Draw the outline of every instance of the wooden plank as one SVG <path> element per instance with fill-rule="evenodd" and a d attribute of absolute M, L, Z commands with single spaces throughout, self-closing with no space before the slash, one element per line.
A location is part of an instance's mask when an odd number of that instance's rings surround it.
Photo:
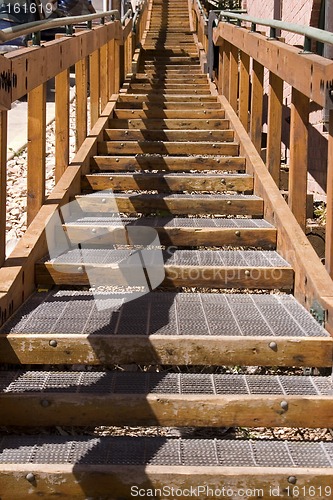
<path fill-rule="evenodd" d="M 226 289 L 266 289 L 293 290 L 293 270 L 288 267 L 240 267 L 210 266 L 170 265 L 165 263 L 165 278 L 161 286 L 170 287 L 206 287 L 208 283 L 211 288 Z M 94 273 L 94 279 L 104 279 L 110 269 L 109 265 L 95 264 L 90 266 L 86 265 L 81 272 L 76 271 L 83 265 L 79 262 L 69 264 L 59 263 L 55 266 L 49 262 L 36 264 L 36 280 L 39 285 L 73 285 L 90 286 L 90 280 L 86 271 L 91 267 Z M 113 285 L 126 286 L 128 282 L 121 269 L 114 268 L 111 272 Z"/>
<path fill-rule="evenodd" d="M 4 111 L 0 111 L 0 267 L 2 266 L 5 260 L 6 254 L 6 226 L 7 216 L 6 209 L 7 187 L 7 127 L 8 115 L 6 110 L 2 110 Z"/>
<path fill-rule="evenodd" d="M 292 91 L 291 116 L 290 131 L 290 154 L 289 177 L 289 190 L 288 203 L 297 221 L 303 230 L 305 230 L 306 222 L 306 208 L 307 186 L 308 145 L 309 102 L 309 98 L 299 92 L 293 88 Z"/>
<path fill-rule="evenodd" d="M 267 149 L 267 162 L 266 160 L 267 167 L 275 182 L 279 187 L 280 179 L 281 153 L 282 114 L 283 98 L 283 81 L 278 76 L 271 72 L 269 75 L 269 90 L 268 113 Z"/>
<path fill-rule="evenodd" d="M 258 337 L 254 331 L 252 336 L 240 336 L 163 335 L 156 333 L 148 337 L 144 335 L 121 335 L 99 334 L 92 335 L 70 334 L 19 334 L 0 335 L 0 362 L 19 364 L 87 364 L 91 365 L 110 364 L 124 364 L 133 363 L 146 365 L 150 364 L 214 366 L 228 365 L 255 366 L 307 366 L 326 367 L 331 366 L 333 351 L 332 339 L 319 338 L 287 337 Z M 268 345 L 273 341 L 278 345 L 278 350 L 272 350 Z M 57 340 L 57 346 L 53 347 L 48 343 L 52 340 Z"/>
<path fill-rule="evenodd" d="M 238 49 L 235 45 L 231 44 L 230 49 L 230 63 L 229 70 L 230 68 L 229 81 L 229 101 L 235 111 L 237 111 L 238 103 L 238 59 L 239 53 Z"/>
<path fill-rule="evenodd" d="M 108 127 L 114 129 L 118 129 L 122 128 L 127 129 L 147 129 L 180 130 L 184 129 L 187 130 L 224 130 L 229 128 L 229 122 L 223 118 L 221 119 L 175 119 L 161 118 L 153 119 L 151 118 L 123 119 L 117 118 L 119 119 L 110 119 L 109 122 Z"/>
<path fill-rule="evenodd" d="M 230 74 L 230 57 L 231 45 L 227 41 L 223 43 L 223 54 L 222 59 L 223 57 L 222 70 L 222 95 L 229 97 Z"/>
<path fill-rule="evenodd" d="M 250 81 L 250 57 L 244 51 L 240 51 L 240 63 L 239 86 L 239 110 L 238 115 L 242 124 L 247 132 L 248 129 L 249 113 L 249 103 Z"/>
<path fill-rule="evenodd" d="M 122 142 L 118 141 L 108 141 L 98 143 L 98 153 L 103 155 L 104 154 L 126 155 L 133 154 L 159 154 L 178 155 L 201 154 L 204 150 L 206 155 L 223 155 L 232 156 L 238 154 L 239 147 L 237 143 L 230 142 L 222 143 L 196 142 L 189 143 L 171 142 L 137 141 L 126 141 Z"/>
<path fill-rule="evenodd" d="M 118 93 L 121 86 L 121 70 L 120 49 L 120 42 L 117 40 L 115 40 L 114 62 L 114 69 L 113 67 L 114 73 L 114 83 L 115 93 Z"/>
<path fill-rule="evenodd" d="M 108 56 L 108 43 L 102 46 L 99 50 L 100 71 L 99 76 L 100 74 L 100 97 L 101 109 L 104 109 L 109 99 L 109 93 L 108 70 L 108 63 L 109 65 Z"/>
<path fill-rule="evenodd" d="M 150 213 L 158 211 L 176 214 L 222 214 L 229 215 L 233 214 L 244 215 L 262 215 L 263 211 L 263 204 L 261 199 L 257 198 L 241 198 L 233 195 L 230 199 L 221 196 L 216 198 L 210 197 L 200 197 L 199 195 L 195 198 L 184 195 L 173 199 L 171 196 L 159 197 L 156 195 L 145 195 L 135 194 L 124 197 L 115 196 L 119 211 L 126 213 L 133 213 L 137 212 L 144 213 Z M 110 213 L 110 207 L 115 205 L 113 199 L 108 200 L 101 195 L 101 197 L 97 196 L 91 197 L 78 196 L 77 200 L 83 211 Z M 106 200 L 102 204 L 102 199 Z"/>
<path fill-rule="evenodd" d="M 114 95 L 117 91 L 115 85 L 115 78 L 114 74 L 115 64 L 115 40 L 113 39 L 108 42 L 108 52 L 109 56 L 108 65 L 108 75 L 109 93 L 108 97 L 110 98 L 113 93 Z"/>
<path fill-rule="evenodd" d="M 88 59 L 84 58 L 75 65 L 75 86 L 76 98 L 75 107 L 76 111 L 75 115 L 76 123 L 76 151 L 78 150 L 84 141 L 87 136 L 87 113 L 88 111 L 87 106 L 88 84 Z"/>
<path fill-rule="evenodd" d="M 252 394 L 224 395 L 198 394 L 165 394 L 161 393 L 145 394 L 125 394 L 95 393 L 88 390 L 84 393 L 76 393 L 74 386 L 71 391 L 54 393 L 46 391 L 42 392 L 4 393 L 0 395 L 1 410 L 0 425 L 5 426 L 17 425 L 22 426 L 98 426 L 102 425 L 129 426 L 145 426 L 150 425 L 186 427 L 235 427 L 242 426 L 259 427 L 299 427 L 314 428 L 333 427 L 333 399 L 329 396 L 306 396 L 288 395 L 282 397 L 288 404 L 288 411 L 281 411 L 281 395 L 266 394 L 262 395 Z M 41 401 L 47 401 L 48 405 L 41 406 Z"/>
<path fill-rule="evenodd" d="M 263 89 L 264 67 L 255 60 L 253 60 L 252 77 L 251 103 L 250 124 L 250 136 L 253 143 L 255 147 L 259 153 L 261 152 L 262 130 L 263 101 Z"/>
<path fill-rule="evenodd" d="M 174 175 L 149 173 L 137 174 L 129 174 L 124 174 L 111 175 L 91 174 L 82 178 L 82 189 L 104 190 L 111 189 L 118 191 L 135 190 L 155 190 L 163 192 L 192 191 L 212 191 L 216 192 L 235 191 L 239 192 L 250 191 L 253 189 L 253 177 L 245 175 L 208 175 L 192 174 Z"/>
<path fill-rule="evenodd" d="M 45 163 L 46 141 L 46 82 L 28 93 L 28 145 L 27 152 L 28 156 L 27 167 L 27 226 L 31 223 L 34 218 L 43 204 L 45 199 Z"/>
<path fill-rule="evenodd" d="M 122 141 L 152 141 L 191 142 L 195 141 L 206 142 L 212 142 L 233 141 L 234 135 L 233 130 L 216 130 L 212 131 L 204 130 L 206 131 L 194 130 L 166 130 L 153 128 L 151 129 L 138 130 L 136 129 L 106 129 L 104 136 L 105 140 Z"/>
<path fill-rule="evenodd" d="M 130 94 L 128 93 L 119 95 L 118 103 L 133 102 L 133 101 L 144 102 L 166 102 L 170 101 L 175 102 L 179 102 L 198 103 L 196 102 L 205 103 L 216 103 L 216 96 L 201 96 L 203 95 L 187 96 L 186 97 L 175 95 L 169 95 L 163 94 L 159 95 L 143 94 Z"/>
<path fill-rule="evenodd" d="M 326 217 L 325 240 L 325 267 L 333 280 L 333 111 L 330 109 L 329 116 L 329 123 L 328 146 L 328 153 L 327 176 L 327 188 L 326 192 L 327 196 Z"/>
<path fill-rule="evenodd" d="M 89 82 L 90 104 L 90 128 L 92 128 L 96 122 L 99 116 L 100 112 L 100 70 L 99 51 L 97 50 L 89 56 Z"/>
<path fill-rule="evenodd" d="M 67 167 L 69 163 L 69 86 L 69 69 L 66 70 L 58 74 L 55 78 L 55 182 L 57 183 Z"/>
<path fill-rule="evenodd" d="M 205 170 L 245 170 L 245 159 L 241 157 L 229 157 L 227 156 L 219 158 L 205 157 L 174 157 L 170 156 L 166 157 L 152 157 L 148 155 L 139 155 L 135 157 L 123 156 L 118 157 L 102 156 L 94 156 L 91 161 L 91 168 L 98 171 L 107 171 L 111 170 L 118 171 L 128 170 L 128 171 L 149 169 L 158 170 L 176 171 Z"/>
<path fill-rule="evenodd" d="M 114 112 L 114 118 L 127 119 L 134 119 L 138 118 L 145 119 L 169 119 L 214 119 L 224 119 L 224 110 L 179 110 L 156 110 L 152 111 L 148 110 L 140 110 L 136 109 L 130 110 L 124 110 L 116 109 Z"/>
<path fill-rule="evenodd" d="M 220 245 L 261 247 L 267 249 L 275 248 L 276 244 L 276 228 L 244 228 L 246 229 L 200 227 L 199 224 L 196 228 L 176 226 L 174 227 L 165 227 L 153 226 L 158 233 L 161 243 L 166 246 L 176 245 L 180 247 L 197 246 L 220 246 Z M 87 231 L 91 231 L 91 226 L 87 225 L 76 225 L 72 224 L 64 228 L 68 237 L 73 244 L 80 243 L 87 239 Z M 114 240 L 114 226 L 99 225 L 91 236 L 96 237 L 96 242 L 100 245 L 110 245 Z"/>

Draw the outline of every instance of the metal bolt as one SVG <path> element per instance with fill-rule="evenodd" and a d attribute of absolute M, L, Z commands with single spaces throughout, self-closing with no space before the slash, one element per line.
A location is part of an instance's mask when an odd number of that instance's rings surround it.
<path fill-rule="evenodd" d="M 92 233 L 96 233 L 96 229 L 94 228 L 92 228 Z"/>
<path fill-rule="evenodd" d="M 41 404 L 42 407 L 47 408 L 49 405 L 50 407 L 50 402 L 47 400 L 41 400 L 40 404 Z"/>
<path fill-rule="evenodd" d="M 117 159 L 114 161 L 119 162 L 119 158 L 115 158 Z"/>
<path fill-rule="evenodd" d="M 206 114 L 206 110 L 204 110 L 204 114 Z"/>
<path fill-rule="evenodd" d="M 131 113 L 134 114 L 134 110 L 132 110 Z"/>
<path fill-rule="evenodd" d="M 130 125 L 132 122 L 130 119 L 129 121 Z"/>
<path fill-rule="evenodd" d="M 57 347 L 58 344 L 56 340 L 50 340 L 49 343 L 50 346 L 53 347 Z"/>
<path fill-rule="evenodd" d="M 288 402 L 286 401 L 282 401 L 280 404 L 281 408 L 285 411 L 289 410 L 288 409 Z"/>
<path fill-rule="evenodd" d="M 106 199 L 104 197 L 102 200 L 103 205 L 104 204 L 106 203 Z"/>
<path fill-rule="evenodd" d="M 292 484 L 296 484 L 297 480 L 298 479 L 294 476 L 290 476 L 289 478 L 288 476 L 288 482 Z"/>
<path fill-rule="evenodd" d="M 121 143 L 121 147 L 124 147 L 124 143 Z"/>
<path fill-rule="evenodd" d="M 206 120 L 206 123 L 209 124 L 209 120 Z"/>
<path fill-rule="evenodd" d="M 109 177 L 109 180 L 112 181 L 113 179 L 113 177 Z"/>
<path fill-rule="evenodd" d="M 269 348 L 273 350 L 277 350 L 277 343 L 273 341 L 269 343 Z"/>
<path fill-rule="evenodd" d="M 82 273 L 83 271 L 83 267 L 81 266 L 78 267 L 78 272 Z"/>
<path fill-rule="evenodd" d="M 217 159 L 216 162 L 219 163 L 220 163 L 220 159 Z"/>
<path fill-rule="evenodd" d="M 250 274 L 251 274 L 249 270 L 245 270 L 245 276 L 250 276 Z"/>
<path fill-rule="evenodd" d="M 135 96 L 135 99 L 138 99 L 138 96 Z"/>
<path fill-rule="evenodd" d="M 128 131 L 126 129 L 125 134 L 126 135 L 128 135 Z"/>
<path fill-rule="evenodd" d="M 31 482 L 31 483 L 35 481 L 35 476 L 34 474 L 30 472 L 31 473 L 28 473 L 25 477 L 27 481 Z"/>
<path fill-rule="evenodd" d="M 238 230 L 236 230 L 235 233 L 236 236 L 240 236 L 240 231 Z"/>
<path fill-rule="evenodd" d="M 222 178 L 224 179 L 221 179 L 221 183 L 224 184 L 226 184 L 226 179 Z"/>
<path fill-rule="evenodd" d="M 227 205 L 231 205 L 231 201 L 229 199 L 227 202 Z"/>

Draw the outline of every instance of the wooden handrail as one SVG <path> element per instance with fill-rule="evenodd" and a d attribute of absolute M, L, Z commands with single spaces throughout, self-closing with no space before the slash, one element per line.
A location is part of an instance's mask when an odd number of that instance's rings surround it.
<path fill-rule="evenodd" d="M 223 104 L 233 111 L 233 120 L 237 114 L 244 131 L 238 127 L 240 140 L 244 143 L 244 132 L 248 133 L 252 146 L 246 146 L 247 170 L 255 175 L 255 193 L 264 197 L 266 218 L 278 227 L 281 236 L 278 240 L 278 250 L 295 268 L 295 294 L 302 303 L 310 309 L 313 301 L 318 302 L 329 314 L 328 327 L 333 331 L 332 305 L 333 301 L 333 265 L 333 103 L 332 98 L 333 62 L 318 55 L 306 53 L 277 39 L 271 39 L 260 33 L 227 22 L 219 22 L 213 30 L 212 38 L 214 45 L 219 47 L 218 72 L 214 75 L 219 94 L 224 96 Z M 326 271 L 301 229 L 305 230 L 306 218 L 308 159 L 308 129 L 310 106 L 310 100 L 318 106 L 330 110 L 330 123 L 328 137 L 326 250 L 325 257 Z M 290 84 L 292 96 L 290 124 L 290 144 L 291 156 L 290 161 L 288 202 L 295 219 L 288 210 L 282 209 L 284 202 L 278 190 L 280 173 L 283 96 L 283 84 Z M 264 79 L 265 70 L 268 71 L 268 100 L 266 168 L 271 175 L 269 186 L 263 186 L 261 162 L 262 135 L 263 127 Z M 192 0 L 192 13 L 197 34 L 203 46 L 207 47 L 209 33 L 202 31 L 204 19 L 194 0 Z M 253 145 L 257 152 L 258 157 L 255 162 Z M 271 180 L 275 181 L 276 191 L 272 188 Z"/>
<path fill-rule="evenodd" d="M 111 112 L 108 106 L 109 100 L 118 93 L 126 74 L 132 72 L 131 64 L 134 52 L 141 40 L 147 21 L 148 2 L 144 2 L 137 17 L 137 26 L 136 33 L 132 33 L 133 19 L 125 18 L 123 27 L 118 19 L 96 26 L 91 29 L 82 29 L 69 37 L 60 37 L 39 46 L 23 48 L 0 57 L 0 73 L 2 80 L 0 91 L 0 273 L 0 297 L 5 306 L 1 313 L 3 320 L 9 311 L 18 306 L 34 288 L 33 274 L 28 270 L 46 249 L 44 244 L 40 244 L 40 248 L 32 248 L 31 241 L 35 244 L 44 240 L 45 217 L 53 200 L 67 200 L 79 187 L 77 174 L 73 175 L 73 166 L 80 156 L 76 155 L 73 161 L 69 164 L 69 68 L 75 65 L 76 118 L 76 149 L 78 153 L 83 148 L 86 154 L 88 145 L 101 116 L 105 121 L 104 108 Z M 7 114 L 12 102 L 28 94 L 28 146 L 27 179 L 28 190 L 27 203 L 28 223 L 32 226 L 19 243 L 9 259 L 5 259 L 6 243 L 6 206 Z M 46 82 L 55 77 L 55 176 L 56 186 L 49 198 L 45 200 L 45 160 L 46 126 L 45 112 L 46 100 L 45 90 Z M 87 99 L 88 81 L 90 98 L 90 120 L 87 114 Z M 96 149 L 92 149 L 92 154 L 96 153 Z M 97 137 L 92 142 L 96 143 Z"/>

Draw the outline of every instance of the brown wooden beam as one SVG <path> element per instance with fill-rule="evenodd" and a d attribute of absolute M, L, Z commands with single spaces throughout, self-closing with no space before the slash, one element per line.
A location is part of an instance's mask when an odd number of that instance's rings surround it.
<path fill-rule="evenodd" d="M 268 169 L 277 185 L 279 187 L 280 176 L 281 154 L 281 144 L 282 122 L 283 89 L 283 81 L 273 73 L 270 73 L 269 78 L 269 90 L 268 113 L 267 151 L 267 160 L 266 162 Z"/>
<path fill-rule="evenodd" d="M 69 91 L 70 87 L 69 80 L 69 69 L 67 69 L 55 76 L 55 182 L 57 183 L 67 167 L 69 163 Z M 75 86 L 78 87 L 78 81 Z M 78 108 L 78 100 L 77 103 Z"/>
<path fill-rule="evenodd" d="M 255 60 L 253 60 L 252 77 L 251 105 L 250 122 L 250 136 L 253 143 L 256 149 L 260 155 L 261 150 L 262 134 L 262 126 L 263 104 L 263 89 L 264 67 L 259 63 Z"/>

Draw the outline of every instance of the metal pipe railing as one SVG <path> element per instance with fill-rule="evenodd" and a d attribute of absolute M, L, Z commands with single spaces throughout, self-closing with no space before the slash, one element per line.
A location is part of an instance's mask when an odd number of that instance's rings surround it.
<path fill-rule="evenodd" d="M 246 22 L 251 23 L 252 32 L 256 30 L 256 25 L 271 27 L 271 37 L 275 38 L 275 30 L 282 30 L 301 35 L 305 37 L 305 43 L 310 40 L 315 40 L 324 43 L 333 45 L 333 33 L 317 28 L 304 26 L 293 23 L 289 23 L 282 21 L 259 18 L 243 14 L 239 14 L 228 11 L 219 11 L 219 21 L 223 21 L 223 18 L 238 20 L 240 22 Z"/>
<path fill-rule="evenodd" d="M 203 16 L 204 20 L 204 21 L 207 25 L 208 21 L 208 17 L 206 15 L 204 8 L 201 3 L 200 0 L 196 0 L 196 2 L 200 11 L 202 16 Z"/>
<path fill-rule="evenodd" d="M 85 22 L 90 22 L 96 19 L 102 19 L 111 16 L 115 19 L 121 19 L 118 10 L 112 10 L 104 12 L 93 14 L 78 16 L 63 17 L 58 19 L 54 19 L 44 20 L 28 23 L 10 28 L 6 28 L 0 31 L 0 42 L 6 42 L 22 36 L 40 32 L 44 30 L 61 27 L 68 26 Z"/>
<path fill-rule="evenodd" d="M 132 18 L 133 12 L 131 8 L 127 10 L 127 11 L 121 19 L 121 23 L 123 26 L 126 20 Z"/>

